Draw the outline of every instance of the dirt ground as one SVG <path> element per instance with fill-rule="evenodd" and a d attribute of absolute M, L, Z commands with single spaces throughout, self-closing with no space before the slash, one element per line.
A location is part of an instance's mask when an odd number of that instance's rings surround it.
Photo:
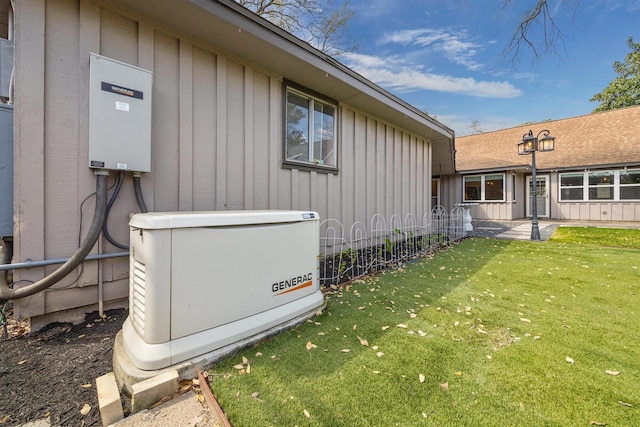
<path fill-rule="evenodd" d="M 102 319 L 97 312 L 88 315 L 82 324 L 53 324 L 36 333 L 27 333 L 25 323 L 9 321 L 9 338 L 0 340 L 0 426 L 14 426 L 48 417 L 52 426 L 102 426 L 98 405 L 95 378 L 112 371 L 112 350 L 115 337 L 127 316 L 127 310 L 108 310 Z"/>

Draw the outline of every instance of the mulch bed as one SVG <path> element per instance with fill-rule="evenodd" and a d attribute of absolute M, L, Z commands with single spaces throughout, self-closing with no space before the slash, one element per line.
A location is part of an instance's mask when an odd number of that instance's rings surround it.
<path fill-rule="evenodd" d="M 14 322 L 8 338 L 0 340 L 0 425 L 19 425 L 47 417 L 53 426 L 102 426 L 95 383 L 96 378 L 113 370 L 112 355 L 114 340 L 128 314 L 127 309 L 105 311 L 105 318 L 100 318 L 97 312 L 88 315 L 83 323 L 76 325 L 57 323 L 35 333 L 25 333 L 24 328 Z M 89 413 L 83 414 L 88 408 L 84 405 L 90 405 Z"/>

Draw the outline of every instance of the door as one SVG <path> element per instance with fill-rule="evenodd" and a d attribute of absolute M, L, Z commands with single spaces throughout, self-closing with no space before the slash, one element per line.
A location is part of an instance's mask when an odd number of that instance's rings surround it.
<path fill-rule="evenodd" d="M 434 178 L 436 179 L 432 179 L 431 186 L 431 209 L 432 209 L 436 206 L 440 205 L 440 179 L 438 178 Z"/>
<path fill-rule="evenodd" d="M 536 189 L 534 194 L 532 184 L 532 176 L 527 176 L 527 199 L 526 197 L 527 204 L 526 209 L 528 218 L 532 216 L 532 205 L 533 195 L 537 193 L 537 216 L 540 217 L 545 218 L 549 217 L 549 205 L 550 203 L 547 189 L 549 177 L 546 175 L 536 176 Z"/>

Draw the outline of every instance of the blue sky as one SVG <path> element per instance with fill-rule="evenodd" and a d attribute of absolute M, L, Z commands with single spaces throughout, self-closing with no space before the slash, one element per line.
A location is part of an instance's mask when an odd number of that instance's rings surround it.
<path fill-rule="evenodd" d="M 617 76 L 611 67 L 615 60 L 623 61 L 628 51 L 627 40 L 630 36 L 640 42 L 640 0 L 549 0 L 549 9 L 564 38 L 552 52 L 545 53 L 535 62 L 530 50 L 523 50 L 515 62 L 501 56 L 524 12 L 534 4 L 535 0 L 513 0 L 503 9 L 503 0 L 350 0 L 350 5 L 356 11 L 348 30 L 359 47 L 355 53 L 339 57 L 340 61 L 362 75 L 450 127 L 460 136 L 472 133 L 471 123 L 477 120 L 479 129 L 485 132 L 519 125 L 524 123 L 571 117 L 590 113 L 598 104 L 588 100 Z"/>

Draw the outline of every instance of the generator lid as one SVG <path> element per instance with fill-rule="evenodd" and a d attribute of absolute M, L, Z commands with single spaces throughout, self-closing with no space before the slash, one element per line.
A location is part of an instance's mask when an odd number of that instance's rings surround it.
<path fill-rule="evenodd" d="M 318 221 L 319 217 L 318 213 L 310 211 L 259 210 L 246 210 L 244 211 L 209 211 L 187 212 L 164 212 L 142 213 L 133 215 L 129 223 L 130 227 L 141 229 L 163 229 L 230 226 L 268 224 L 307 221 L 313 220 Z"/>

